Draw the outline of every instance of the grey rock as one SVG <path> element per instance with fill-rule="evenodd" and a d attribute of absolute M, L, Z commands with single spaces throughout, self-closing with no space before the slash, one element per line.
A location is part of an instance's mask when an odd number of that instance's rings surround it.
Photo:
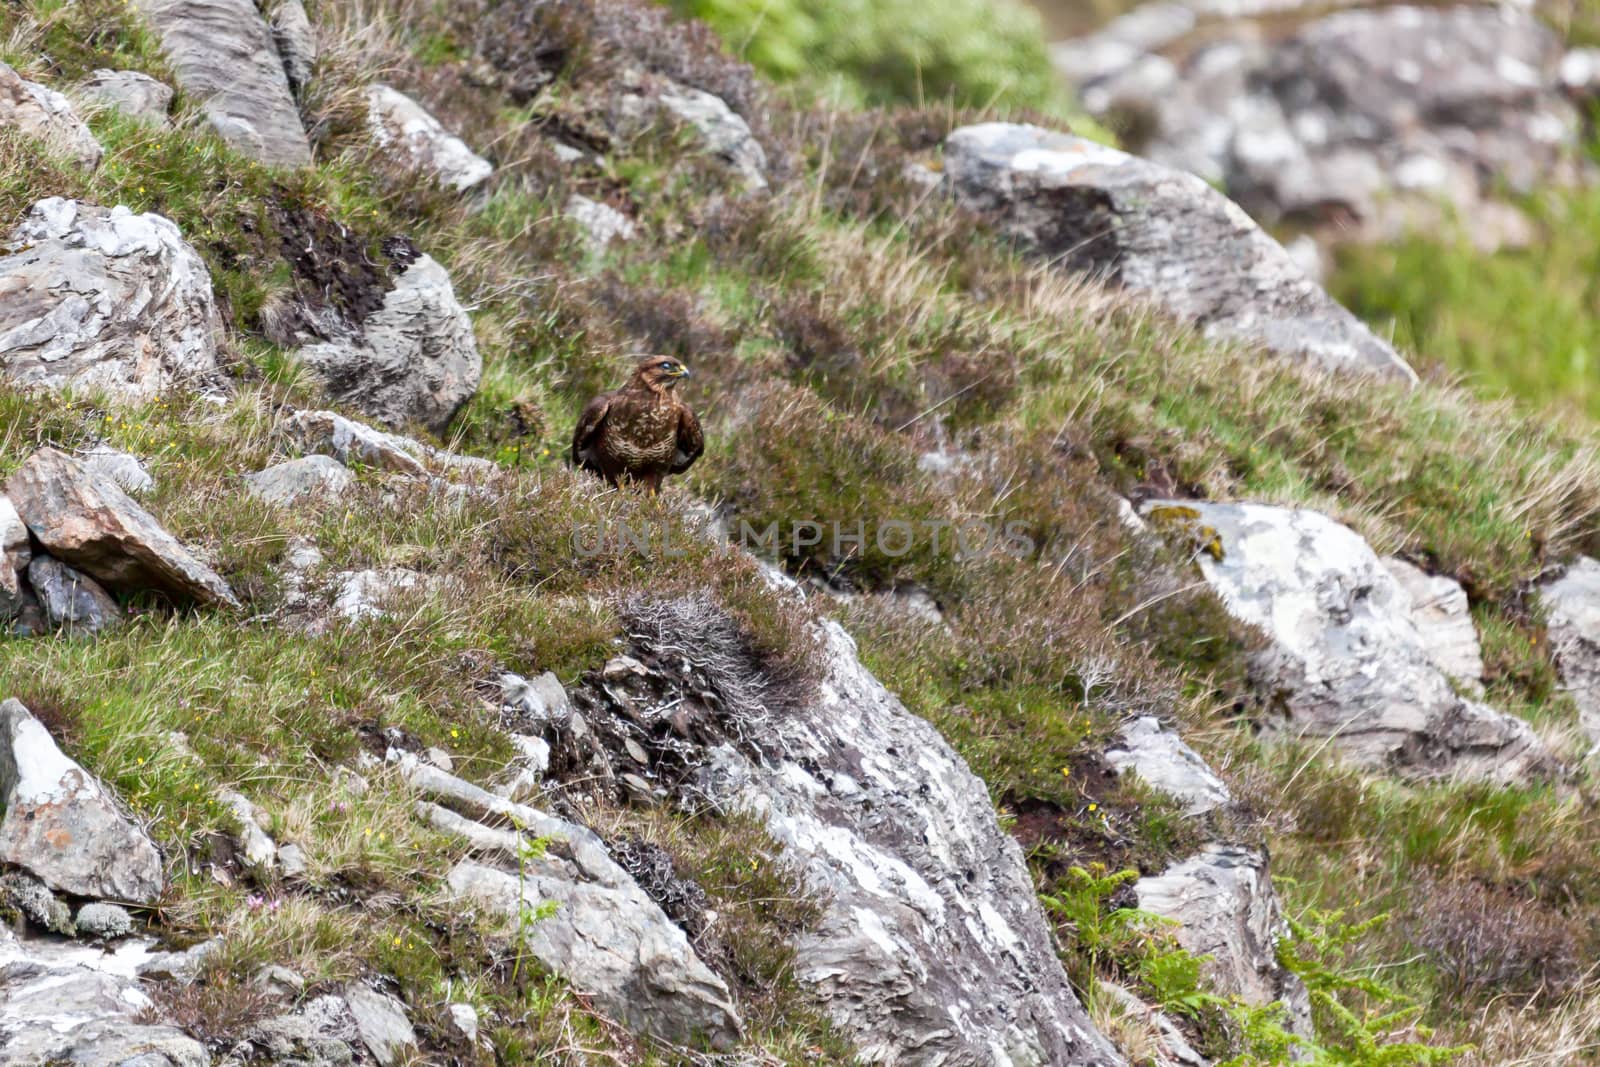
<path fill-rule="evenodd" d="M 283 437 L 308 451 L 332 456 L 344 464 L 361 463 L 384 470 L 413 475 L 425 475 L 424 459 L 431 458 L 432 450 L 413 439 L 379 430 L 328 411 L 299 411 L 279 427 Z"/>
<path fill-rule="evenodd" d="M 1134 771 L 1141 780 L 1180 801 L 1184 806 L 1185 814 L 1191 817 L 1201 815 L 1231 803 L 1231 797 L 1225 784 L 1195 751 L 1153 717 L 1144 716 L 1124 725 L 1119 734 L 1119 741 L 1105 752 L 1106 760 L 1121 774 Z"/>
<path fill-rule="evenodd" d="M 127 622 L 126 612 L 100 584 L 75 569 L 48 556 L 37 555 L 28 567 L 28 582 L 35 595 L 47 626 L 79 633 L 96 633 L 119 628 Z"/>
<path fill-rule="evenodd" d="M 663 113 L 694 130 L 706 152 L 717 157 L 741 178 L 747 191 L 761 191 L 768 186 L 766 153 L 744 119 L 730 108 L 724 100 L 710 93 L 665 79 L 645 80 L 633 76 L 635 91 L 622 95 L 618 107 L 619 125 L 625 130 L 636 131 L 649 125 Z"/>
<path fill-rule="evenodd" d="M 1433 661 L 1411 614 L 1412 602 L 1364 540 L 1351 530 L 1315 512 L 1245 504 L 1176 501 L 1146 503 L 1145 514 L 1155 525 L 1188 536 L 1203 548 L 1195 554 L 1203 575 L 1233 616 L 1264 631 L 1272 643 L 1254 662 L 1257 685 L 1271 696 L 1272 707 L 1261 721 L 1262 734 L 1333 747 L 1355 763 L 1417 778 L 1460 777 L 1513 783 L 1560 773 L 1559 763 L 1525 722 L 1459 695 Z"/>
<path fill-rule="evenodd" d="M 310 1067 L 337 1067 L 360 1064 L 365 1058 L 357 1056 L 355 1049 L 362 1041 L 356 1022 L 344 998 L 329 994 L 314 998 L 300 1007 L 295 1013 L 275 1017 L 257 1025 L 250 1033 L 248 1042 L 263 1053 L 268 1063 Z"/>
<path fill-rule="evenodd" d="M 912 714 L 864 668 L 849 637 L 836 623 L 822 626 L 817 653 L 826 669 L 814 703 L 759 725 L 761 760 L 724 743 L 708 751 L 691 785 L 698 799 L 758 817 L 782 849 L 782 859 L 824 909 L 818 924 L 795 942 L 794 974 L 868 1062 L 1100 1065 L 1123 1061 L 1090 1021 L 1066 981 L 1019 847 L 997 824 L 987 789 L 928 723 Z"/>
<path fill-rule="evenodd" d="M 279 0 L 271 9 L 268 23 L 291 90 L 296 95 L 302 94 L 309 85 L 318 55 L 316 36 L 302 0 Z"/>
<path fill-rule="evenodd" d="M 1540 588 L 1539 598 L 1546 617 L 1550 649 L 1564 686 L 1571 694 L 1578 709 L 1580 725 L 1591 742 L 1600 745 L 1600 562 L 1581 556 L 1557 579 Z"/>
<path fill-rule="evenodd" d="M 317 454 L 283 462 L 243 477 L 253 495 L 274 505 L 288 505 L 308 495 L 332 497 L 346 490 L 354 481 L 354 476 L 341 462 L 329 456 Z"/>
<path fill-rule="evenodd" d="M 26 870 L 51 889 L 73 895 L 142 903 L 153 903 L 166 885 L 160 853 L 148 837 L 122 814 L 111 794 L 94 777 L 60 751 L 44 726 L 16 699 L 0 703 L 0 797 L 4 803 L 4 817 L 0 821 L 0 861 Z"/>
<path fill-rule="evenodd" d="M 1179 943 L 1193 954 L 1209 957 L 1202 970 L 1221 993 L 1237 995 L 1253 1006 L 1281 1002 L 1288 1008 L 1292 1031 L 1306 1037 L 1312 1034 L 1309 994 L 1300 979 L 1277 963 L 1275 944 L 1288 930 L 1267 873 L 1266 856 L 1259 851 L 1214 843 L 1197 855 L 1170 867 L 1159 876 L 1142 878 L 1135 885 L 1140 908 L 1179 923 L 1174 932 Z"/>
<path fill-rule="evenodd" d="M 593 254 L 599 254 L 615 241 L 629 241 L 636 235 L 634 225 L 628 218 L 616 209 L 578 194 L 572 194 L 565 205 L 564 215 L 575 223 L 583 232 L 588 249 Z"/>
<path fill-rule="evenodd" d="M 280 965 L 273 964 L 262 967 L 254 976 L 252 980 L 254 984 L 276 999 L 291 1000 L 303 993 L 306 985 L 304 978 L 294 971 Z"/>
<path fill-rule="evenodd" d="M 1176 318 L 1196 324 L 1209 337 L 1262 346 L 1276 356 L 1329 369 L 1357 370 L 1411 382 L 1416 376 L 1395 351 L 1303 274 L 1286 251 L 1232 202 L 1199 179 L 1079 138 L 1030 126 L 990 123 L 955 130 L 945 144 L 946 170 L 958 202 L 993 217 L 1004 232 L 1052 262 L 1102 278 L 1148 300 Z"/>
<path fill-rule="evenodd" d="M 348 621 L 385 618 L 388 614 L 388 606 L 395 598 L 407 595 L 426 595 L 444 588 L 443 579 L 402 568 L 385 568 L 341 573 L 335 577 L 336 594 L 332 606 L 333 614 Z"/>
<path fill-rule="evenodd" d="M 432 430 L 441 431 L 460 407 L 477 391 L 483 365 L 467 311 L 457 302 L 447 271 L 430 257 L 422 256 L 404 269 L 379 309 L 368 317 L 355 337 L 305 346 L 298 350 L 299 361 L 319 380 L 330 397 L 392 426 L 418 422 Z"/>
<path fill-rule="evenodd" d="M 90 104 L 115 110 L 151 125 L 164 127 L 170 124 L 168 115 L 174 95 L 171 87 L 143 73 L 129 70 L 96 69 L 73 89 L 75 97 Z"/>
<path fill-rule="evenodd" d="M 1441 575 L 1430 575 L 1409 562 L 1387 556 L 1381 561 L 1410 602 L 1409 614 L 1418 631 L 1429 658 L 1440 671 L 1460 686 L 1481 694 L 1484 666 L 1479 638 L 1470 613 L 1468 596 L 1459 582 Z"/>
<path fill-rule="evenodd" d="M 494 790 L 497 795 L 513 800 L 522 800 L 537 793 L 550 765 L 551 751 L 549 743 L 540 737 L 523 734 L 513 734 L 508 737 L 518 754 L 509 767 L 511 778 Z"/>
<path fill-rule="evenodd" d="M 1142 1020 L 1153 1039 L 1148 1067 L 1211 1067 L 1211 1062 L 1194 1049 L 1178 1024 L 1167 1014 L 1143 1002 L 1132 992 L 1116 983 L 1102 979 L 1097 981 L 1097 990 L 1105 1000 L 1117 1007 L 1122 1017 L 1132 1016 Z"/>
<path fill-rule="evenodd" d="M 416 1051 L 416 1036 L 403 1005 L 393 998 L 359 983 L 352 983 L 344 989 L 345 1000 L 362 1041 L 383 1067 L 393 1067 L 407 1058 L 407 1054 Z"/>
<path fill-rule="evenodd" d="M 476 1044 L 479 1030 L 479 1016 L 477 1011 L 472 1005 L 465 1003 L 454 1003 L 447 1006 L 451 1024 L 457 1035 L 470 1044 Z"/>
<path fill-rule="evenodd" d="M 551 672 L 544 672 L 531 680 L 512 673 L 502 674 L 499 678 L 504 705 L 517 715 L 526 717 L 539 725 L 563 725 L 571 718 L 572 708 L 568 694 L 558 678 Z"/>
<path fill-rule="evenodd" d="M 21 580 L 21 573 L 25 571 L 32 558 L 31 542 L 25 526 L 8 498 L 0 495 L 0 619 L 15 619 L 29 603 L 26 589 Z"/>
<path fill-rule="evenodd" d="M 425 758 L 433 765 L 446 772 L 454 772 L 454 761 L 448 752 L 439 746 L 431 746 L 424 751 Z"/>
<path fill-rule="evenodd" d="M 483 183 L 493 174 L 493 164 L 475 153 L 458 137 L 448 132 L 435 117 L 410 97 L 387 85 L 375 84 L 368 88 L 368 124 L 370 135 L 379 147 L 393 152 L 408 165 L 434 175 L 442 185 L 460 192 L 465 192 Z"/>
<path fill-rule="evenodd" d="M 200 104 L 212 126 L 234 149 L 263 163 L 278 166 L 303 166 L 311 162 L 311 153 L 282 62 L 267 25 L 252 0 L 135 0 L 135 6 L 154 28 L 182 89 Z"/>
<path fill-rule="evenodd" d="M 93 477 L 109 481 L 131 495 L 151 492 L 155 486 L 154 480 L 140 458 L 102 443 L 98 443 L 78 453 L 77 457 L 85 470 Z"/>
<path fill-rule="evenodd" d="M 52 555 L 91 576 L 114 592 L 155 591 L 183 603 L 239 605 L 227 583 L 165 530 L 149 513 L 115 485 L 90 475 L 78 461 L 54 448 L 44 448 L 31 455 L 6 483 L 5 490 L 37 542 Z"/>
<path fill-rule="evenodd" d="M 590 881 L 572 864 L 551 856 L 524 862 L 521 875 L 466 859 L 454 866 L 446 882 L 457 897 L 515 922 L 525 907 L 536 908 L 554 901 L 556 912 L 521 932 L 526 949 L 595 1004 L 597 1009 L 635 1031 L 680 1043 L 703 1041 L 722 1051 L 737 1043 L 742 1027 L 725 984 L 698 958 L 685 935 L 619 867 L 613 872 L 614 884 Z M 516 834 L 480 827 L 476 834 L 503 834 L 511 839 L 508 848 L 518 849 Z"/>
<path fill-rule="evenodd" d="M 288 843 L 278 847 L 278 859 L 280 870 L 285 878 L 294 878 L 304 876 L 308 869 L 308 859 L 303 849 L 298 844 Z"/>
<path fill-rule="evenodd" d="M 1562 87 L 1580 100 L 1586 100 L 1600 94 L 1600 48 L 1582 47 L 1571 50 L 1563 57 L 1557 73 Z"/>
<path fill-rule="evenodd" d="M 126 936 L 134 931 L 134 923 L 131 914 L 125 909 L 115 904 L 97 901 L 84 904 L 76 914 L 75 923 L 79 934 L 108 939 Z"/>
<path fill-rule="evenodd" d="M 151 1020 L 157 1010 L 134 976 L 134 968 L 149 949 L 145 943 L 124 941 L 111 953 L 89 946 L 19 937 L 10 930 L 0 926 L 0 1015 L 0 1060 L 13 1065 L 66 1064 L 84 1067 L 209 1067 L 210 1059 L 203 1046 L 171 1025 Z"/>
<path fill-rule="evenodd" d="M 0 900 L 19 911 L 24 917 L 46 930 L 65 936 L 76 936 L 78 931 L 70 906 L 55 895 L 39 880 L 19 871 L 12 871 L 0 876 Z"/>
<path fill-rule="evenodd" d="M 216 345 L 222 331 L 207 267 L 172 222 L 156 214 L 135 214 L 125 207 L 108 209 L 56 197 L 38 201 L 8 238 L 0 262 L 0 360 L 6 376 L 25 386 L 103 392 L 113 398 L 149 399 L 176 386 L 204 383 L 219 376 Z"/>
<path fill-rule="evenodd" d="M 138 966 L 135 972 L 139 978 L 162 981 L 171 981 L 186 985 L 191 984 L 198 979 L 208 960 L 223 948 L 225 942 L 219 936 L 197 944 L 186 950 L 152 955 Z"/>
<path fill-rule="evenodd" d="M 41 141 L 52 151 L 86 168 L 96 167 L 103 155 L 103 149 L 64 95 L 37 83 L 24 79 L 9 65 L 0 62 L 0 128 L 13 128 Z"/>
<path fill-rule="evenodd" d="M 239 824 L 238 842 L 247 865 L 264 870 L 272 867 L 277 859 L 277 845 L 266 832 L 266 816 L 247 798 L 234 790 L 224 790 L 217 796 L 232 812 Z"/>

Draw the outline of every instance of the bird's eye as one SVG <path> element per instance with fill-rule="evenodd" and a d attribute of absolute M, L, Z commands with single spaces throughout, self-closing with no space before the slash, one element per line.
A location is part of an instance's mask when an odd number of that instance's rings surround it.
<path fill-rule="evenodd" d="M 669 371 L 673 369 L 673 365 L 670 361 L 659 363 L 659 369 Z"/>

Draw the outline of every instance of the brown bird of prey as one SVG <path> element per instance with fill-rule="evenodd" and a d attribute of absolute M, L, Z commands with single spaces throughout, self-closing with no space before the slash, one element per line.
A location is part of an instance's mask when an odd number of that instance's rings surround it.
<path fill-rule="evenodd" d="M 622 388 L 593 397 L 583 409 L 573 435 L 570 460 L 577 466 L 597 473 L 614 486 L 634 481 L 657 491 L 665 475 L 684 473 L 703 452 L 703 436 L 697 417 L 675 393 L 676 386 L 691 373 L 681 361 L 666 356 L 648 356 L 638 360 L 631 378 Z"/>

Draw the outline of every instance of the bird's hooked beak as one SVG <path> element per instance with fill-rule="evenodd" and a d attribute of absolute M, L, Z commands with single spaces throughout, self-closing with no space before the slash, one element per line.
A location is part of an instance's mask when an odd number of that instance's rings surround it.
<path fill-rule="evenodd" d="M 686 365 L 679 364 L 677 368 L 674 372 L 673 377 L 677 379 L 687 379 L 693 376 L 690 370 Z"/>

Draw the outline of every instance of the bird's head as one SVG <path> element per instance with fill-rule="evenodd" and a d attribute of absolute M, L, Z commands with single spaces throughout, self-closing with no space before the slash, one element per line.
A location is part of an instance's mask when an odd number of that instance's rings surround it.
<path fill-rule="evenodd" d="M 659 391 L 672 389 L 681 381 L 691 376 L 689 368 L 679 360 L 668 356 L 653 355 L 645 357 L 636 364 L 634 378 L 653 390 Z"/>

